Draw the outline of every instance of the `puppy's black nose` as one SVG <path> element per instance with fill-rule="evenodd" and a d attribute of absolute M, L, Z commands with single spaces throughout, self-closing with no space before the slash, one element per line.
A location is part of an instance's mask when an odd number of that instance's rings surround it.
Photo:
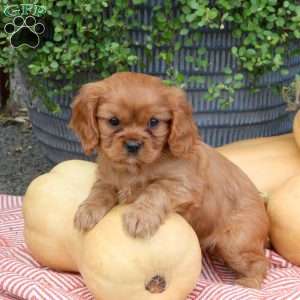
<path fill-rule="evenodd" d="M 132 154 L 136 154 L 139 150 L 141 147 L 143 143 L 136 140 L 129 140 L 125 141 L 124 145 L 128 153 Z"/>

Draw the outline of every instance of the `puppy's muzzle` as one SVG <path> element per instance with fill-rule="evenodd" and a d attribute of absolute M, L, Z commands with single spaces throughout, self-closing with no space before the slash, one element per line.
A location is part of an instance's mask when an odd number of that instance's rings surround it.
<path fill-rule="evenodd" d="M 139 141 L 135 140 L 128 140 L 124 142 L 124 146 L 128 154 L 136 155 L 139 151 L 143 145 L 143 143 Z"/>

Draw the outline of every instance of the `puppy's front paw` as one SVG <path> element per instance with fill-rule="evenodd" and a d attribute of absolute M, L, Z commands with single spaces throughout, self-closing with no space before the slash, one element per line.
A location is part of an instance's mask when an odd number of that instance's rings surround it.
<path fill-rule="evenodd" d="M 162 222 L 160 217 L 154 213 L 148 212 L 144 210 L 133 207 L 128 210 L 128 212 L 124 213 L 123 218 L 123 224 L 125 228 L 125 229 L 131 236 L 141 238 L 149 237 L 153 235 L 158 229 Z"/>
<path fill-rule="evenodd" d="M 104 216 L 108 211 L 106 208 L 99 204 L 90 203 L 86 201 L 85 202 L 81 204 L 78 208 L 74 218 L 74 226 L 77 230 L 82 231 L 88 231 L 92 229 Z"/>

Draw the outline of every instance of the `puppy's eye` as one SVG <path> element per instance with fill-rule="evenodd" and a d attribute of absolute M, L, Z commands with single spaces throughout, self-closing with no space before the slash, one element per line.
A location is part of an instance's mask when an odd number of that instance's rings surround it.
<path fill-rule="evenodd" d="M 152 117 L 149 121 L 148 123 L 148 127 L 150 128 L 154 128 L 159 124 L 159 120 L 156 118 Z"/>
<path fill-rule="evenodd" d="M 120 120 L 116 117 L 112 117 L 112 118 L 108 120 L 109 124 L 114 127 L 118 126 L 120 124 Z"/>

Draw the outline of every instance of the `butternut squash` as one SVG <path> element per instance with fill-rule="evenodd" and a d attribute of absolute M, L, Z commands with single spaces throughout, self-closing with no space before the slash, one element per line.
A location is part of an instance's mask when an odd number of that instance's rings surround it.
<path fill-rule="evenodd" d="M 286 182 L 276 189 L 269 199 L 268 204 L 268 212 L 271 224 L 270 236 L 272 244 L 278 253 L 294 264 L 300 266 L 300 189 L 300 175 L 298 175 L 288 179 Z"/>
<path fill-rule="evenodd" d="M 268 194 L 281 185 L 284 181 L 290 177 L 300 173 L 300 150 L 295 141 L 293 134 L 287 134 L 279 136 L 262 138 L 241 141 L 226 145 L 217 149 L 218 151 L 242 169 L 249 177 L 260 191 Z"/>
<path fill-rule="evenodd" d="M 250 178 L 262 193 L 270 194 L 273 191 L 289 178 L 297 174 L 300 174 L 300 111 L 294 116 L 293 129 L 293 133 L 270 137 L 265 137 L 240 141 L 220 147 L 217 150 L 226 157 L 241 168 Z"/>

